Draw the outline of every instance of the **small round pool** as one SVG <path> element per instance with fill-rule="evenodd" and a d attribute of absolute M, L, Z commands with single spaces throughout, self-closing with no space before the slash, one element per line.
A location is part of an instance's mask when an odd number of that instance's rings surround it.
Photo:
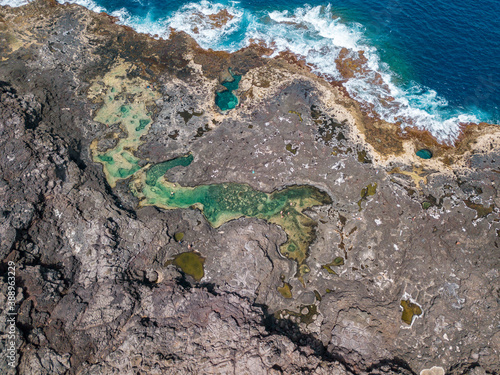
<path fill-rule="evenodd" d="M 416 152 L 416 154 L 417 156 L 423 159 L 431 159 L 433 155 L 431 151 L 427 149 L 421 149 Z"/>

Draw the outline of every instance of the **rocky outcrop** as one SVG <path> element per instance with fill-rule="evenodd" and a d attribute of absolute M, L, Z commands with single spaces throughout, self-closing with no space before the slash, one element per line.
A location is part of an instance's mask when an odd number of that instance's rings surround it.
<path fill-rule="evenodd" d="M 231 54 L 201 50 L 186 34 L 174 33 L 169 40 L 156 40 L 114 23 L 114 19 L 74 5 L 60 5 L 50 1 L 38 1 L 20 8 L 0 7 L 0 255 L 3 274 L 11 261 L 16 264 L 16 364 L 19 374 L 161 374 L 165 373 L 348 374 L 357 373 L 414 374 L 434 366 L 450 374 L 499 373 L 500 332 L 497 324 L 500 312 L 499 130 L 487 124 L 467 128 L 456 147 L 440 145 L 426 134 L 412 131 L 405 135 L 390 124 L 371 120 L 338 85 L 324 82 L 288 57 L 270 59 L 256 46 Z M 169 210 L 141 205 L 132 183 L 137 175 L 118 176 L 112 183 L 99 156 L 125 142 L 133 133 L 124 126 L 124 113 L 142 113 L 152 120 L 125 150 L 140 170 L 191 153 L 194 162 L 167 170 L 164 180 L 185 187 L 238 182 L 266 194 L 293 185 L 312 186 L 328 195 L 332 202 L 303 211 L 314 223 L 314 237 L 303 264 L 283 257 L 280 248 L 287 240 L 287 232 L 266 217 L 240 217 L 213 228 L 197 208 Z M 242 76 L 238 89 L 239 105 L 227 113 L 215 106 L 215 93 L 228 75 L 228 68 Z M 190 275 L 190 264 L 171 264 L 176 255 L 195 251 L 203 260 L 203 277 L 198 281 Z M 1 279 L 1 321 L 7 321 L 7 278 Z M 420 159 L 414 152 L 424 147 L 433 151 L 431 160 Z M 0 364 L 3 373 L 16 373 L 3 358 Z M 8 329 L 1 327 L 4 339 Z"/>

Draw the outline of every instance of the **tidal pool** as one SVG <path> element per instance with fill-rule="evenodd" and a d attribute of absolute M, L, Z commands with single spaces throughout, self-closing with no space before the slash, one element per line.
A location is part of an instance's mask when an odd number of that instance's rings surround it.
<path fill-rule="evenodd" d="M 419 316 L 423 313 L 422 312 L 421 308 L 416 304 L 408 300 L 401 300 L 400 305 L 401 306 L 403 310 L 401 318 L 403 322 L 411 326 L 413 319 L 414 316 Z"/>
<path fill-rule="evenodd" d="M 431 159 L 433 155 L 431 151 L 427 149 L 421 149 L 416 152 L 416 154 L 417 156 L 423 159 Z"/>
<path fill-rule="evenodd" d="M 227 89 L 223 91 L 216 93 L 215 103 L 222 111 L 226 111 L 235 108 L 238 103 L 238 99 L 236 95 L 233 94 L 233 91 L 238 89 L 239 83 L 241 79 L 241 75 L 233 75 L 232 70 L 228 70 L 232 77 L 232 80 L 226 81 L 221 84 Z"/>
<path fill-rule="evenodd" d="M 173 259 L 166 262 L 165 266 L 172 264 L 179 268 L 186 274 L 191 276 L 198 282 L 203 278 L 204 274 L 204 265 L 205 259 L 199 254 L 195 252 L 185 252 L 176 255 Z"/>
<path fill-rule="evenodd" d="M 130 184 L 132 192 L 139 198 L 141 206 L 155 206 L 167 209 L 184 208 L 197 208 L 201 210 L 204 216 L 211 225 L 216 228 L 228 221 L 242 217 L 250 217 L 262 219 L 280 226 L 284 229 L 288 237 L 286 242 L 280 248 L 281 254 L 297 262 L 299 266 L 298 277 L 302 276 L 308 270 L 304 262 L 307 257 L 309 246 L 315 237 L 316 222 L 302 212 L 306 209 L 318 205 L 331 204 L 331 199 L 327 194 L 312 186 L 291 186 L 281 190 L 270 193 L 266 193 L 255 190 L 247 184 L 229 183 L 202 185 L 194 187 L 184 187 L 165 180 L 164 175 L 167 170 L 176 166 L 187 166 L 194 158 L 190 155 L 164 162 L 137 172 L 136 177 Z"/>
<path fill-rule="evenodd" d="M 153 104 L 153 101 L 159 97 L 158 93 L 151 89 L 147 82 L 139 78 L 126 78 L 128 71 L 134 68 L 128 64 L 123 64 L 115 67 L 103 77 L 101 81 L 95 82 L 89 89 L 89 98 L 102 100 L 102 105 L 95 115 L 94 120 L 108 126 L 118 124 L 125 136 L 121 136 L 115 133 L 111 136 L 119 141 L 115 147 L 102 152 L 98 150 L 98 140 L 94 140 L 90 146 L 94 161 L 102 164 L 107 180 L 111 187 L 115 187 L 118 180 L 128 178 L 140 169 L 139 160 L 134 154 L 141 143 L 140 138 L 149 131 L 152 119 L 147 107 Z"/>
<path fill-rule="evenodd" d="M 246 184 L 230 183 L 212 184 L 193 187 L 185 187 L 167 181 L 164 176 L 169 169 L 180 166 L 187 167 L 195 158 L 190 154 L 153 165 L 149 164 L 135 156 L 135 152 L 142 143 L 141 137 L 148 132 L 152 122 L 151 108 L 154 107 L 154 100 L 160 97 L 159 93 L 150 88 L 150 83 L 130 73 L 139 68 L 125 62 L 116 66 L 103 77 L 91 85 L 88 94 L 89 98 L 102 103 L 93 120 L 109 126 L 118 125 L 122 131 L 107 135 L 117 140 L 114 147 L 103 150 L 98 147 L 99 139 L 93 140 L 91 147 L 94 161 L 102 164 L 107 180 L 111 187 L 115 187 L 118 180 L 131 178 L 129 185 L 132 193 L 139 198 L 141 206 L 155 206 L 167 209 L 188 208 L 198 208 L 211 225 L 217 227 L 231 220 L 243 217 L 259 218 L 281 226 L 287 234 L 287 241 L 279 248 L 282 255 L 297 262 L 298 266 L 297 276 L 303 282 L 302 276 L 310 270 L 305 263 L 310 245 L 315 238 L 316 222 L 302 212 L 306 209 L 318 205 L 331 204 L 331 198 L 324 192 L 312 186 L 292 186 L 269 193 L 259 192 Z M 223 111 L 236 107 L 238 100 L 231 92 L 238 88 L 241 76 L 235 75 L 229 70 L 233 80 L 222 83 L 227 90 L 217 94 L 216 102 Z"/>

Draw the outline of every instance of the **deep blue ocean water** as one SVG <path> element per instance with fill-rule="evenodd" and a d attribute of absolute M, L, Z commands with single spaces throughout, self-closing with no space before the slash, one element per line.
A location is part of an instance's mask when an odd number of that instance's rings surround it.
<path fill-rule="evenodd" d="M 326 1 L 312 0 L 305 4 L 296 0 L 280 0 L 272 2 L 265 0 L 220 1 L 104 0 L 70 0 L 95 10 L 108 12 L 139 31 L 168 37 L 170 27 L 186 31 L 195 38 L 202 47 L 234 51 L 247 45 L 252 40 L 264 42 L 278 53 L 287 50 L 302 56 L 316 73 L 330 79 L 341 79 L 333 62 L 343 47 L 354 54 L 362 50 L 368 59 L 365 72 L 344 84 L 352 96 L 386 120 L 427 129 L 443 140 L 452 139 L 458 132 L 458 123 L 486 121 L 500 124 L 500 2 L 493 0 L 457 0 L 453 2 L 441 0 L 334 0 Z M 221 28 L 214 28 L 206 16 L 217 12 L 226 8 L 234 18 Z M 0 4 L 19 4 L 27 0 L 0 0 Z M 377 75 L 382 78 L 384 85 L 372 83 Z"/>

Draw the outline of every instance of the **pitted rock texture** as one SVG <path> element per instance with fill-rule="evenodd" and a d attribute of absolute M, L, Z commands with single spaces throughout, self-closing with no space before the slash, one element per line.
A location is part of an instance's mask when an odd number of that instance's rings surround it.
<path fill-rule="evenodd" d="M 369 119 L 337 83 L 324 82 L 288 57 L 266 58 L 262 49 L 251 47 L 233 54 L 201 50 L 186 34 L 173 33 L 169 40 L 156 40 L 115 24 L 113 19 L 77 6 L 40 0 L 21 8 L 0 7 L 0 254 L 2 272 L 12 260 L 17 266 L 17 372 L 25 374 L 247 374 L 416 374 L 425 369 L 442 367 L 447 374 L 492 374 L 500 372 L 500 240 L 499 236 L 500 132 L 487 124 L 465 129 L 462 142 L 455 147 L 439 145 L 420 133 L 403 134 L 389 125 Z M 94 162 L 90 145 L 96 140 L 102 152 L 127 136 L 120 123 L 105 125 L 95 118 L 105 99 L 89 93 L 91 85 L 104 85 L 103 76 L 124 63 L 128 67 L 123 78 L 148 83 L 140 90 L 155 90 L 159 96 L 148 108 L 153 122 L 134 153 L 142 167 L 192 153 L 193 164 L 168 170 L 165 179 L 183 186 L 233 182 L 266 192 L 297 184 L 315 186 L 328 194 L 333 203 L 304 211 L 318 225 L 306 261 L 308 271 L 300 280 L 296 263 L 280 255 L 279 248 L 288 238 L 280 226 L 255 218 L 238 218 L 213 229 L 198 209 L 169 210 L 141 206 L 129 187 L 133 176 L 110 187 L 101 164 Z M 224 114 L 215 106 L 215 94 L 230 69 L 243 76 L 237 93 L 241 104 Z M 198 282 L 169 262 L 175 255 L 196 250 L 204 259 L 204 277 Z M 401 300 L 417 304 L 422 311 L 409 325 L 402 320 Z M 413 155 L 416 148 L 430 147 L 436 157 L 425 161 Z M 6 321 L 6 278 L 1 280 L 1 320 Z M 1 373 L 16 373 L 1 358 Z M 134 92 L 119 100 L 133 102 Z M 179 242 L 173 236 L 181 231 L 185 235 Z"/>

